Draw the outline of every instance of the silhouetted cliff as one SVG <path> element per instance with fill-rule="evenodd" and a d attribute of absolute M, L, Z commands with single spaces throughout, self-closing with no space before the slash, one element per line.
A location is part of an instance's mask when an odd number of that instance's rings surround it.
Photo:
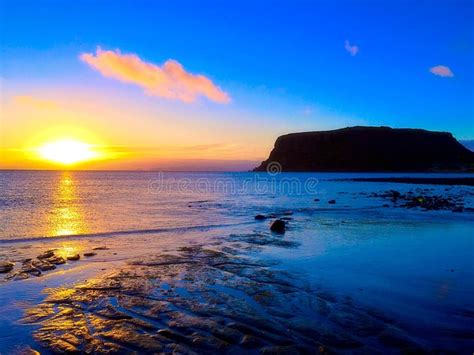
<path fill-rule="evenodd" d="M 474 170 L 474 154 L 458 142 L 449 132 L 435 132 L 418 129 L 394 129 L 387 127 L 359 127 L 359 126 L 329 131 L 322 131 L 287 134 L 279 137 L 268 159 L 255 169 L 255 171 L 265 171 L 271 162 L 280 164 L 282 171 L 429 171 L 452 170 Z"/>

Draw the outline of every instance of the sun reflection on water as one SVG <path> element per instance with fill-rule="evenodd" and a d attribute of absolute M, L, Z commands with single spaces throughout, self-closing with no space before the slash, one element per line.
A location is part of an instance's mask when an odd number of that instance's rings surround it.
<path fill-rule="evenodd" d="M 78 203 L 77 188 L 73 173 L 69 172 L 63 172 L 58 181 L 57 187 L 54 193 L 53 199 L 54 207 L 50 214 L 49 229 L 49 235 L 58 236 L 73 235 L 85 233 L 86 229 L 83 212 Z"/>

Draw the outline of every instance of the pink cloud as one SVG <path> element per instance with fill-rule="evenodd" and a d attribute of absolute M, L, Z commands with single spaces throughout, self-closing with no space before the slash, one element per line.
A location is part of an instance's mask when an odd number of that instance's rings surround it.
<path fill-rule="evenodd" d="M 359 51 L 359 47 L 355 45 L 351 45 L 349 41 L 347 40 L 346 39 L 344 47 L 351 55 L 352 56 L 356 56 Z"/>
<path fill-rule="evenodd" d="M 454 75 L 450 68 L 446 66 L 440 65 L 436 65 L 438 66 L 431 67 L 429 70 L 432 74 L 443 77 L 453 77 Z"/>
<path fill-rule="evenodd" d="M 138 85 L 149 95 L 182 101 L 188 103 L 196 101 L 198 97 L 203 96 L 212 101 L 223 104 L 230 102 L 230 98 L 228 94 L 223 91 L 208 78 L 203 75 L 188 73 L 180 63 L 174 60 L 168 60 L 161 66 L 141 60 L 136 54 L 123 54 L 118 50 L 113 51 L 97 48 L 96 53 L 84 53 L 80 55 L 80 59 L 94 69 L 98 71 L 105 77 L 116 79 L 122 82 Z"/>

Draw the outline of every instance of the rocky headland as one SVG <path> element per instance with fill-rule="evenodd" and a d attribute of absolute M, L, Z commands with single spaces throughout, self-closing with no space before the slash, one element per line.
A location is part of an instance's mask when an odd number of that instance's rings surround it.
<path fill-rule="evenodd" d="M 308 172 L 312 171 L 355 172 L 395 171 L 474 171 L 474 153 L 466 148 L 455 139 L 451 133 L 430 131 L 419 129 L 395 129 L 387 127 L 363 127 L 359 126 L 327 131 L 292 133 L 278 137 L 268 159 L 262 162 L 254 171 L 266 171 L 271 168 L 287 172 Z"/>

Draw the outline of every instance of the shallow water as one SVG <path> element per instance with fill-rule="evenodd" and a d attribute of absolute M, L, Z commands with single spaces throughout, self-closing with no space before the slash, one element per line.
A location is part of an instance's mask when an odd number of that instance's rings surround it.
<path fill-rule="evenodd" d="M 36 279 L 0 283 L 0 328 L 9 330 L 0 339 L 0 353 L 13 351 L 12 339 L 34 346 L 30 326 L 17 324 L 27 303 L 32 306 L 45 298 L 38 292 L 48 287 L 70 285 L 93 276 L 105 269 L 115 269 L 131 258 L 181 246 L 221 239 L 226 244 L 230 235 L 245 235 L 249 233 L 267 233 L 269 221 L 254 221 L 255 214 L 278 214 L 289 219 L 284 241 L 296 243 L 290 248 L 270 244 L 245 252 L 253 258 L 276 261 L 274 269 L 295 274 L 295 281 L 307 283 L 311 289 L 319 290 L 361 307 L 374 308 L 386 315 L 420 345 L 432 349 L 466 350 L 473 347 L 474 283 L 474 221 L 472 212 L 424 211 L 393 206 L 381 207 L 388 202 L 383 199 L 367 197 L 369 193 L 395 189 L 403 193 L 413 190 L 416 194 L 461 197 L 465 207 L 474 207 L 474 187 L 457 187 L 335 181 L 342 178 L 365 176 L 443 176 L 439 174 L 305 174 L 201 173 L 94 172 L 4 172 L 0 173 L 0 259 L 28 257 L 50 247 L 74 248 L 82 252 L 95 245 L 107 244 L 111 249 L 90 261 L 81 260 Z M 327 204 L 330 199 L 336 199 L 336 204 Z M 15 294 L 15 304 L 10 300 Z"/>

